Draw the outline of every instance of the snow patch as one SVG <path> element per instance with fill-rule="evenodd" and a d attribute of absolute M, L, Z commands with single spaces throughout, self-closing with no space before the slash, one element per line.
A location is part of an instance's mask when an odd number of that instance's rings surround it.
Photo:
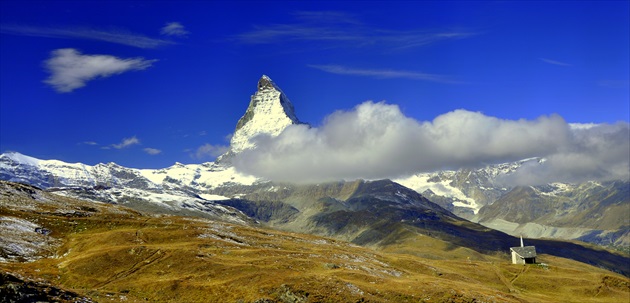
<path fill-rule="evenodd" d="M 207 194 L 200 194 L 199 196 L 204 199 L 212 201 L 214 201 L 229 200 L 230 198 L 223 196 L 219 195 Z"/>
<path fill-rule="evenodd" d="M 427 190 L 431 190 L 435 194 L 439 196 L 448 197 L 457 200 L 452 203 L 454 206 L 468 208 L 472 209 L 476 215 L 481 207 L 475 200 L 467 196 L 459 189 L 450 185 L 451 181 L 448 179 L 436 181 L 428 181 L 434 178 L 434 174 L 418 174 L 406 178 L 394 180 L 394 181 L 419 193 L 423 193 Z"/>
<path fill-rule="evenodd" d="M 23 261 L 34 261 L 43 257 L 51 251 L 53 246 L 58 244 L 59 241 L 53 238 L 48 235 L 51 231 L 40 226 L 30 221 L 15 217 L 1 216 L 0 219 L 0 246 L 0 262 Z"/>

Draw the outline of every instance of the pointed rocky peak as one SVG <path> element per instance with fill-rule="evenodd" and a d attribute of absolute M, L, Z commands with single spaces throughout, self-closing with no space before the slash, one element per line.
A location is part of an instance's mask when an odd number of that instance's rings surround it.
<path fill-rule="evenodd" d="M 269 89 L 274 89 L 278 90 L 277 87 L 269 77 L 265 75 L 263 75 L 258 82 L 258 92 Z"/>
<path fill-rule="evenodd" d="M 242 151 L 256 146 L 251 140 L 256 136 L 263 134 L 273 136 L 279 135 L 287 126 L 300 123 L 295 114 L 293 105 L 288 98 L 276 84 L 268 76 L 264 75 L 258 80 L 257 90 L 252 96 L 248 107 L 245 113 L 238 122 L 234 133 L 231 140 L 229 154 L 238 153 Z"/>

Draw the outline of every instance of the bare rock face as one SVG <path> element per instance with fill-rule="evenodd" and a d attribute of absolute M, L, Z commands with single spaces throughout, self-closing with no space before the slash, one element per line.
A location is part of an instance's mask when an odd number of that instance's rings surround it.
<path fill-rule="evenodd" d="M 95 302 L 89 298 L 83 297 L 76 293 L 55 287 L 45 282 L 37 281 L 29 281 L 8 273 L 0 272 L 0 297 L 3 297 L 2 302 L 82 302 L 84 303 Z"/>

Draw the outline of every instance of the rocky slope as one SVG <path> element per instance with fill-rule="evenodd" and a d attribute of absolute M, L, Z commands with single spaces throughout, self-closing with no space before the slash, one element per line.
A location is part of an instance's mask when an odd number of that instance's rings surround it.
<path fill-rule="evenodd" d="M 539 238 L 574 239 L 618 248 L 627 251 L 630 246 L 630 189 L 629 180 L 617 180 L 605 182 L 586 182 L 578 184 L 556 183 L 527 187 L 506 185 L 505 181 L 523 165 L 544 165 L 544 159 L 534 158 L 512 163 L 493 165 L 478 169 L 462 169 L 455 171 L 443 171 L 431 173 L 423 173 L 395 181 L 416 191 L 459 216 L 512 235 Z"/>
<path fill-rule="evenodd" d="M 476 218 L 479 222 L 487 226 L 514 234 L 520 234 L 538 238 L 554 238 L 577 239 L 602 245 L 620 247 L 630 247 L 630 218 L 628 214 L 630 210 L 630 181 L 610 181 L 608 182 L 589 182 L 575 185 L 557 184 L 534 187 L 517 187 L 499 198 L 493 204 L 483 207 Z"/>

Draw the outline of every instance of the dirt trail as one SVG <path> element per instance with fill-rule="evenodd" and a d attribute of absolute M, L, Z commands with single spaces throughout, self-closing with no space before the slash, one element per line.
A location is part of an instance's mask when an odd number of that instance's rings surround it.
<path fill-rule="evenodd" d="M 520 272 L 515 275 L 510 281 L 511 284 L 522 274 L 527 270 L 528 266 L 523 266 Z"/>
<path fill-rule="evenodd" d="M 126 270 L 124 270 L 115 274 L 105 281 L 97 284 L 93 288 L 100 288 L 117 280 L 122 279 L 129 276 L 147 266 L 157 261 L 166 257 L 167 255 L 166 253 L 159 249 L 152 254 L 148 257 L 136 263 Z"/>
<path fill-rule="evenodd" d="M 518 276 L 518 275 L 510 281 L 501 273 L 497 265 L 495 265 L 492 267 L 496 274 L 499 278 L 502 283 L 506 286 L 511 293 L 520 293 L 512 284 L 512 283 Z"/>

